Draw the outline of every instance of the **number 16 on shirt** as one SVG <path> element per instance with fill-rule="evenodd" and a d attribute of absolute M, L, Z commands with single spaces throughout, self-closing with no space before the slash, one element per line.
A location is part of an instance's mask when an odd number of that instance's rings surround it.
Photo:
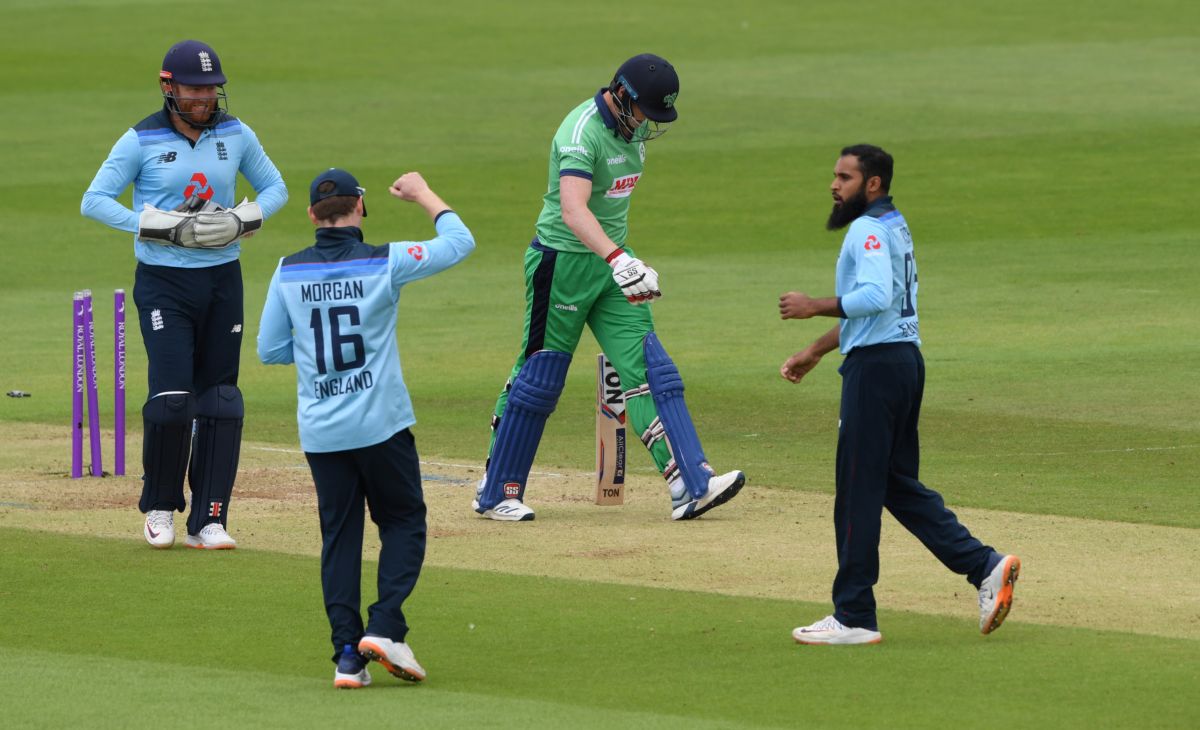
<path fill-rule="evenodd" d="M 624 494 L 626 463 L 626 418 L 624 397 L 619 376 L 602 352 L 597 357 L 596 459 L 596 482 L 595 501 L 596 505 L 623 505 Z"/>

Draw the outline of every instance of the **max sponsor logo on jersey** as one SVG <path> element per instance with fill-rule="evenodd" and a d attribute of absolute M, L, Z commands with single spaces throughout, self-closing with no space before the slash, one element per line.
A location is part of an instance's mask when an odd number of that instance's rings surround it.
<path fill-rule="evenodd" d="M 612 186 L 605 192 L 605 197 L 610 198 L 620 198 L 629 197 L 632 193 L 641 175 L 640 173 L 636 173 L 620 177 L 614 179 Z"/>

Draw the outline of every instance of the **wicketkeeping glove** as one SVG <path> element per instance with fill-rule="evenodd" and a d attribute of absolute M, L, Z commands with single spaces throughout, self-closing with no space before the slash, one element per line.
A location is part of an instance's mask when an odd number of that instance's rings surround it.
<path fill-rule="evenodd" d="M 613 278 L 628 300 L 636 305 L 662 296 L 658 286 L 658 276 L 655 270 L 646 265 L 642 260 L 633 257 L 624 251 L 620 251 L 608 260 Z"/>
<path fill-rule="evenodd" d="M 256 203 L 243 199 L 242 203 L 232 209 L 222 209 L 212 212 L 202 212 L 197 214 L 194 229 L 195 242 L 198 246 L 210 248 L 220 248 L 231 244 L 246 234 L 257 230 L 262 227 L 263 215 L 260 206 Z"/>
<path fill-rule="evenodd" d="M 146 203 L 139 217 L 138 238 L 162 244 L 169 244 L 187 247 L 198 247 L 194 228 L 197 221 L 197 214 L 203 211 L 220 211 L 222 207 L 210 200 L 205 200 L 194 194 L 181 205 L 172 211 L 163 211 Z"/>

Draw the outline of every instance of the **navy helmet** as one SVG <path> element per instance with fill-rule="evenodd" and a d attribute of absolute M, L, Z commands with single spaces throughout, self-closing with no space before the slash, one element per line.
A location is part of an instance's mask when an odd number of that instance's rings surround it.
<path fill-rule="evenodd" d="M 175 44 L 166 52 L 159 75 L 160 85 L 164 85 L 162 91 L 167 108 L 178 115 L 183 121 L 193 128 L 203 130 L 215 127 L 224 113 L 228 114 L 228 99 L 223 87 L 226 81 L 219 58 L 211 46 L 196 40 L 186 40 Z M 214 86 L 218 88 L 215 107 L 207 120 L 198 122 L 192 119 L 192 114 L 180 111 L 179 100 L 189 98 L 179 96 L 178 84 L 197 87 Z"/>
<path fill-rule="evenodd" d="M 674 68 L 666 59 L 653 54 L 645 53 L 630 58 L 621 65 L 614 76 L 609 88 L 618 107 L 618 132 L 629 141 L 647 141 L 665 134 L 669 124 L 677 119 L 678 114 L 675 103 L 679 93 L 679 78 Z M 647 121 L 639 125 L 632 112 L 635 102 Z M 622 89 L 625 95 L 618 96 L 617 92 Z"/>
<path fill-rule="evenodd" d="M 163 60 L 160 78 L 191 86 L 223 86 L 227 81 L 223 73 L 219 57 L 210 45 L 196 40 L 186 40 L 175 44 L 167 52 Z"/>

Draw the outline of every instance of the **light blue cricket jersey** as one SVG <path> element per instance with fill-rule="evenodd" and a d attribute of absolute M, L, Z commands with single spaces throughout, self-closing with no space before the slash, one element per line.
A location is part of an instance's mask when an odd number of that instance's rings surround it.
<path fill-rule="evenodd" d="M 852 222 L 844 239 L 836 270 L 836 294 L 845 317 L 840 324 L 840 350 L 844 355 L 857 347 L 896 342 L 912 342 L 920 347 L 917 307 L 917 275 L 912 238 L 904 217 L 894 206 L 889 195 L 874 201 L 863 215 Z"/>
<path fill-rule="evenodd" d="M 280 173 L 266 154 L 253 131 L 236 118 L 223 113 L 214 128 L 203 130 L 195 144 L 175 129 L 165 105 L 163 109 L 147 117 L 119 138 L 84 195 L 81 206 L 82 214 L 120 230 L 136 233 L 144 203 L 163 210 L 173 210 L 195 193 L 229 208 L 240 202 L 234 189 L 239 171 L 254 188 L 265 219 L 285 205 L 288 193 Z M 185 268 L 211 267 L 236 260 L 240 252 L 240 242 L 221 249 L 193 249 L 144 241 L 134 236 L 136 260 L 147 264 Z M 132 211 L 116 201 L 130 184 L 134 186 Z"/>
<path fill-rule="evenodd" d="M 435 274 L 463 260 L 474 248 L 473 236 L 455 212 L 447 210 L 439 214 L 435 223 L 437 238 L 423 242 L 397 242 L 376 246 L 364 243 L 358 227 L 318 228 L 314 245 L 281 260 L 271 280 L 262 314 L 257 341 L 258 356 L 265 364 L 296 364 L 298 405 L 297 414 L 301 446 L 305 452 L 328 452 L 348 450 L 377 444 L 415 423 L 411 401 L 403 379 L 396 338 L 397 308 L 402 284 Z"/>

